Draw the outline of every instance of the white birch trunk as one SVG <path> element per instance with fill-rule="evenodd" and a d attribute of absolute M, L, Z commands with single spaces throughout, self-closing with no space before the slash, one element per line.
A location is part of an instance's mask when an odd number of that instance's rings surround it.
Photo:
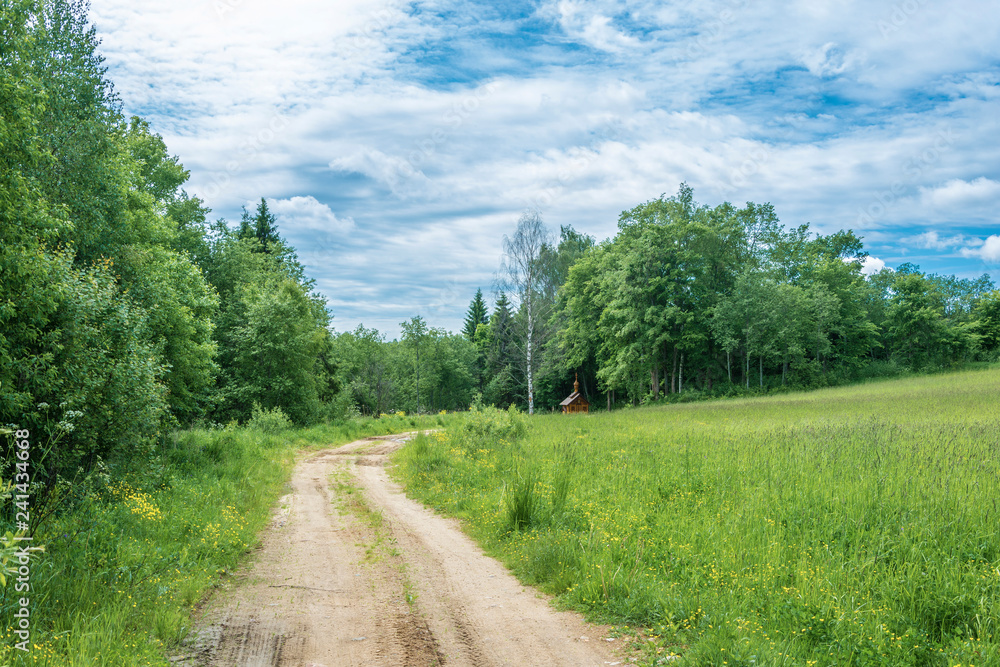
<path fill-rule="evenodd" d="M 746 388 L 749 389 L 749 372 L 750 360 L 749 337 L 747 340 L 746 356 L 745 363 L 745 376 Z"/>
<path fill-rule="evenodd" d="M 532 355 L 533 333 L 533 314 L 529 288 L 527 303 L 527 342 L 526 349 L 527 371 L 528 397 L 529 415 L 533 415 L 534 411 L 533 390 Z"/>
<path fill-rule="evenodd" d="M 683 373 L 684 355 L 683 351 L 680 356 L 679 370 L 678 387 L 678 392 L 681 393 L 683 392 Z"/>

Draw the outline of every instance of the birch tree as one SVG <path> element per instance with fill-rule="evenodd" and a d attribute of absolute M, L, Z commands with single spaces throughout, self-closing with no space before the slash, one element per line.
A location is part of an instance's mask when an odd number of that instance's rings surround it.
<path fill-rule="evenodd" d="M 503 238 L 503 258 L 498 282 L 503 290 L 513 296 L 520 313 L 521 326 L 517 328 L 518 347 L 522 355 L 526 376 L 529 415 L 534 413 L 534 381 L 543 330 L 552 302 L 547 296 L 549 292 L 547 283 L 549 272 L 545 270 L 542 259 L 545 249 L 551 245 L 551 235 L 536 210 L 520 215 L 514 236 Z"/>

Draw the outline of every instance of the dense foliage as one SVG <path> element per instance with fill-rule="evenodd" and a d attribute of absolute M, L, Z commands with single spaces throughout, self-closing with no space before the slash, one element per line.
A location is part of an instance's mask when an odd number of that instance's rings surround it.
<path fill-rule="evenodd" d="M 281 409 L 298 424 L 312 423 L 330 414 L 339 388 L 325 303 L 280 235 L 264 200 L 237 228 L 206 222 L 207 209 L 182 189 L 189 175 L 144 120 L 124 117 L 98 52 L 93 28 L 88 27 L 84 2 L 19 0 L 0 12 L 2 86 L 0 126 L 0 381 L 0 423 L 29 429 L 37 448 L 34 476 L 47 493 L 90 472 L 99 461 L 127 464 L 156 459 L 156 446 L 168 429 L 200 420 L 247 420 L 255 406 Z"/>
<path fill-rule="evenodd" d="M 676 196 L 652 200 L 620 214 L 617 236 L 598 244 L 570 228 L 563 228 L 558 243 L 545 242 L 533 257 L 537 279 L 512 310 L 506 294 L 499 294 L 493 316 L 470 337 L 477 345 L 482 373 L 492 380 L 483 390 L 488 403 L 529 405 L 528 374 L 533 372 L 541 405 L 550 408 L 569 392 L 576 373 L 589 400 L 605 399 L 608 405 L 668 397 L 672 399 L 797 387 L 814 387 L 909 370 L 931 369 L 997 355 L 998 296 L 988 275 L 974 280 L 921 273 L 910 264 L 864 276 L 865 253 L 861 240 L 850 229 L 825 236 L 811 233 L 807 224 L 790 230 L 781 227 L 772 206 L 750 203 L 739 209 L 726 202 L 713 208 L 695 203 L 691 189 L 683 184 Z M 528 327 L 528 291 L 535 310 L 549 315 Z M 477 296 L 468 315 L 473 319 L 481 308 Z M 527 328 L 535 333 L 532 346 L 522 333 Z M 527 351 L 532 348 L 538 365 L 528 363 Z"/>
<path fill-rule="evenodd" d="M 478 379 L 475 375 L 476 349 L 465 337 L 448 333 L 440 328 L 428 327 L 419 316 L 403 324 L 404 334 L 401 341 L 387 341 L 383 333 L 359 325 L 355 330 L 336 335 L 333 346 L 343 384 L 341 403 L 365 416 L 399 412 L 431 411 L 466 409 L 473 399 Z"/>

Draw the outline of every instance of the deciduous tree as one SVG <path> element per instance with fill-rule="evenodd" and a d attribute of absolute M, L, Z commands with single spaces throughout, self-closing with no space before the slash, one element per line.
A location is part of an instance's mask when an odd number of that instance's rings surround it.
<path fill-rule="evenodd" d="M 551 234 L 536 211 L 521 214 L 514 234 L 503 238 L 503 258 L 500 277 L 500 284 L 516 298 L 516 306 L 519 312 L 515 329 L 527 386 L 527 399 L 529 415 L 534 413 L 534 381 L 547 318 L 552 306 L 550 285 L 542 258 L 544 247 L 550 243 Z"/>

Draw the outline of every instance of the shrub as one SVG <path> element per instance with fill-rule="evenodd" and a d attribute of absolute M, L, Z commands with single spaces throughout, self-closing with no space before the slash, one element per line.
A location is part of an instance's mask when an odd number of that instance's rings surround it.
<path fill-rule="evenodd" d="M 507 410 L 501 410 L 493 406 L 481 408 L 473 406 L 458 433 L 458 441 L 469 453 L 480 449 L 492 449 L 499 444 L 513 444 L 521 440 L 527 433 L 528 427 L 526 417 L 512 404 Z"/>
<path fill-rule="evenodd" d="M 11 322 L 0 321 L 0 340 L 6 341 L 0 364 L 0 423 L 16 424 L 18 428 L 29 430 L 39 455 L 35 460 L 36 480 L 50 489 L 59 477 L 72 477 L 80 470 L 87 472 L 98 459 L 139 459 L 150 453 L 167 411 L 166 390 L 161 381 L 165 369 L 148 337 L 145 311 L 129 303 L 116 281 L 109 260 L 81 270 L 72 266 L 69 255 L 53 255 L 46 298 L 52 307 L 46 321 L 38 323 L 35 333 L 20 330 L 19 315 Z M 2 459 L 12 461 L 14 452 L 5 447 Z M 35 306 L 14 295 L 27 309 Z"/>
<path fill-rule="evenodd" d="M 260 431 L 267 434 L 272 434 L 287 430 L 293 426 L 291 421 L 288 416 L 284 413 L 280 407 L 274 407 L 270 409 L 263 409 L 258 403 L 254 403 L 251 418 L 246 424 L 247 428 Z"/>

